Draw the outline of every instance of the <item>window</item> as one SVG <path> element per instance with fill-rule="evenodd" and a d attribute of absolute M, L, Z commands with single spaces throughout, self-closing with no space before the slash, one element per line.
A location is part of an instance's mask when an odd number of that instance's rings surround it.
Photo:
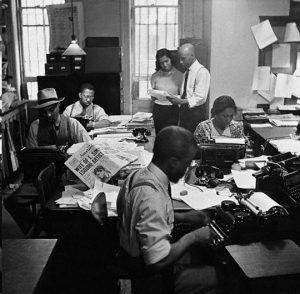
<path fill-rule="evenodd" d="M 132 47 L 134 51 L 133 56 L 134 65 L 133 86 L 133 94 L 135 98 L 151 98 L 147 93 L 150 86 L 151 75 L 155 72 L 155 57 L 157 49 L 165 48 L 172 50 L 177 49 L 179 40 L 178 14 L 179 10 L 179 0 L 133 0 L 133 14 L 133 45 Z"/>
<path fill-rule="evenodd" d="M 29 99 L 36 99 L 37 95 L 37 88 L 36 76 L 45 74 L 46 55 L 49 50 L 49 26 L 46 6 L 54 4 L 64 4 L 66 0 L 20 0 L 20 17 L 21 39 L 22 48 L 23 74 L 24 82 L 27 83 L 27 87 Z"/>

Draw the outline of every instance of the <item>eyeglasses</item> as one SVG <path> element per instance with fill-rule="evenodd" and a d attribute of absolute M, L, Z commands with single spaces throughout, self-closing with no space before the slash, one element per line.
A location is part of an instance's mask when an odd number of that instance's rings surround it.
<path fill-rule="evenodd" d="M 93 99 L 94 97 L 94 95 L 86 95 L 82 94 L 82 97 L 86 99 Z"/>

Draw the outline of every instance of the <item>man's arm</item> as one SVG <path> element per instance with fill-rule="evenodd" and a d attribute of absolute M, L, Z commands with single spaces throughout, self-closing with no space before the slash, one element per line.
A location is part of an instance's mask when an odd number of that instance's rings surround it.
<path fill-rule="evenodd" d="M 196 230 L 189 233 L 185 235 L 176 242 L 171 245 L 171 249 L 168 255 L 163 259 L 155 264 L 149 265 L 149 269 L 155 272 L 161 271 L 172 265 L 186 252 L 187 252 L 190 247 L 195 244 L 207 245 L 211 243 L 214 238 L 216 239 L 217 237 L 213 231 L 207 226 Z"/>
<path fill-rule="evenodd" d="M 38 120 L 35 121 L 31 123 L 27 138 L 27 147 L 38 147 L 37 137 L 38 125 Z"/>
<path fill-rule="evenodd" d="M 175 221 L 175 222 L 195 224 L 194 225 L 202 226 L 207 225 L 210 221 L 210 219 L 209 214 L 203 211 L 191 210 L 190 211 L 182 212 L 175 212 L 175 217 L 174 215 Z"/>
<path fill-rule="evenodd" d="M 187 96 L 188 103 L 191 108 L 197 106 L 203 105 L 206 101 L 208 95 L 210 84 L 210 75 L 207 69 L 203 67 L 198 70 L 198 71 L 196 75 L 195 84 L 194 90 L 192 96 Z"/>
<path fill-rule="evenodd" d="M 88 130 L 89 128 L 94 129 L 106 127 L 110 126 L 110 121 L 108 116 L 102 107 L 99 106 L 94 104 L 93 106 L 94 108 L 94 115 L 93 119 L 96 120 L 93 122 L 89 122 L 87 125 Z"/>

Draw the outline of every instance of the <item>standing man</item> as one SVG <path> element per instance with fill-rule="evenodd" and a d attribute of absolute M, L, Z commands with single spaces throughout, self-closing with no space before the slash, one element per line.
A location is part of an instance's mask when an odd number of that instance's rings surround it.
<path fill-rule="evenodd" d="M 124 264 L 134 266 L 130 270 L 160 272 L 174 267 L 173 272 L 173 285 L 176 293 L 215 293 L 217 282 L 216 269 L 212 266 L 198 262 L 194 259 L 188 258 L 192 246 L 197 246 L 197 253 L 205 255 L 203 247 L 218 241 L 218 237 L 207 225 L 209 218 L 205 213 L 198 211 L 191 211 L 180 213 L 174 213 L 170 191 L 170 182 L 176 183 L 184 174 L 197 152 L 197 147 L 192 134 L 187 130 L 177 126 L 170 126 L 164 128 L 158 133 L 154 145 L 152 162 L 146 167 L 132 174 L 128 177 L 119 193 L 117 201 L 117 210 L 120 222 L 120 243 L 121 247 L 120 256 L 124 257 Z M 200 228 L 185 235 L 173 243 L 171 235 L 175 220 L 176 221 L 198 224 Z M 140 293 L 150 293 L 148 281 L 143 280 L 139 286 Z"/>
<path fill-rule="evenodd" d="M 40 118 L 32 122 L 28 133 L 27 144 L 28 147 L 48 146 L 54 145 L 58 146 L 63 145 L 70 145 L 91 140 L 91 138 L 81 124 L 76 120 L 59 113 L 59 105 L 64 98 L 59 99 L 54 88 L 46 88 L 38 92 L 38 104 L 36 107 L 39 111 L 39 116 Z"/>
<path fill-rule="evenodd" d="M 76 117 L 85 118 L 89 121 L 85 126 L 87 130 L 98 128 L 108 127 L 110 124 L 109 117 L 105 112 L 103 108 L 93 103 L 94 98 L 95 94 L 95 90 L 93 84 L 85 83 L 80 86 L 80 91 L 78 95 L 79 96 L 79 100 L 73 104 L 70 105 L 65 109 L 64 114 L 68 116 L 76 118 Z"/>
<path fill-rule="evenodd" d="M 207 99 L 208 94 L 210 85 L 210 75 L 207 69 L 202 65 L 198 61 L 195 56 L 195 50 L 193 44 L 186 43 L 181 46 L 178 51 L 181 63 L 186 69 L 180 93 L 181 93 L 180 97 L 173 95 L 169 96 L 169 101 L 174 104 L 178 104 L 180 106 L 179 121 L 179 125 L 189 130 L 193 133 L 196 127 L 199 123 L 205 119 L 205 107 L 204 105 Z"/>

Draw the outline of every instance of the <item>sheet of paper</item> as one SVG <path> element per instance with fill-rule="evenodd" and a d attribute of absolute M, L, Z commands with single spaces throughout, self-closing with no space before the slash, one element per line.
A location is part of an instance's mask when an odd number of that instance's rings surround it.
<path fill-rule="evenodd" d="M 253 78 L 252 89 L 253 90 L 269 90 L 270 88 L 270 67 L 268 66 L 258 66 L 260 67 L 256 67 Z"/>
<path fill-rule="evenodd" d="M 266 212 L 273 207 L 281 206 L 276 202 L 264 193 L 260 192 L 256 192 L 252 194 L 249 199 L 257 206 L 259 207 L 259 208 L 262 212 Z"/>
<path fill-rule="evenodd" d="M 256 170 L 243 170 L 241 171 L 233 170 L 231 171 L 235 182 L 238 188 L 245 189 L 255 189 L 256 187 L 256 180 L 254 176 L 252 176 L 255 171 Z"/>
<path fill-rule="evenodd" d="M 294 76 L 300 76 L 300 52 L 297 52 L 297 58 L 296 65 L 296 69 L 294 73 Z"/>
<path fill-rule="evenodd" d="M 155 89 L 149 89 L 148 92 L 149 95 L 154 97 L 161 101 L 167 101 L 169 100 L 165 97 L 169 96 L 168 92 L 166 91 L 159 90 Z"/>
<path fill-rule="evenodd" d="M 293 87 L 293 76 L 288 74 L 280 73 L 278 73 L 277 76 L 276 84 L 275 89 L 275 95 L 273 96 L 278 97 L 291 98 L 292 91 Z"/>
<path fill-rule="evenodd" d="M 188 190 L 188 194 L 184 196 L 179 196 L 180 199 L 188 205 L 194 209 L 198 210 L 202 210 L 213 206 L 220 205 L 222 201 L 227 200 L 231 200 L 237 203 L 237 201 L 234 197 L 230 197 L 223 195 L 217 195 L 216 191 L 212 190 L 207 190 L 203 192 L 196 188 L 192 189 L 194 190 Z"/>
<path fill-rule="evenodd" d="M 237 138 L 221 137 L 215 137 L 215 143 L 226 144 L 245 144 L 245 139 L 243 138 Z"/>
<path fill-rule="evenodd" d="M 277 41 L 277 38 L 275 34 L 268 19 L 264 21 L 251 27 L 252 32 L 259 48 L 260 49 L 262 49 L 273 43 Z"/>
<path fill-rule="evenodd" d="M 276 76 L 272 73 L 270 73 L 270 85 L 269 89 L 265 91 L 263 90 L 258 90 L 258 94 L 260 95 L 269 102 L 271 102 L 273 100 L 275 92 L 276 80 Z"/>
<path fill-rule="evenodd" d="M 282 153 L 289 152 L 294 153 L 292 154 L 300 155 L 300 142 L 299 140 L 287 139 L 282 139 L 278 140 L 271 140 L 270 143 L 271 144 L 276 147 L 278 151 Z"/>
<path fill-rule="evenodd" d="M 300 98 L 300 75 L 299 77 L 295 76 L 293 76 L 293 82 L 292 95 L 297 96 L 295 97 Z"/>
<path fill-rule="evenodd" d="M 272 128 L 272 125 L 269 123 L 263 123 L 261 124 L 250 124 L 251 128 L 255 128 L 253 129 L 258 128 Z"/>
<path fill-rule="evenodd" d="M 291 64 L 290 62 L 290 58 L 291 44 L 283 43 L 285 44 L 280 43 L 282 44 L 273 44 L 272 47 L 272 67 L 289 68 Z"/>

